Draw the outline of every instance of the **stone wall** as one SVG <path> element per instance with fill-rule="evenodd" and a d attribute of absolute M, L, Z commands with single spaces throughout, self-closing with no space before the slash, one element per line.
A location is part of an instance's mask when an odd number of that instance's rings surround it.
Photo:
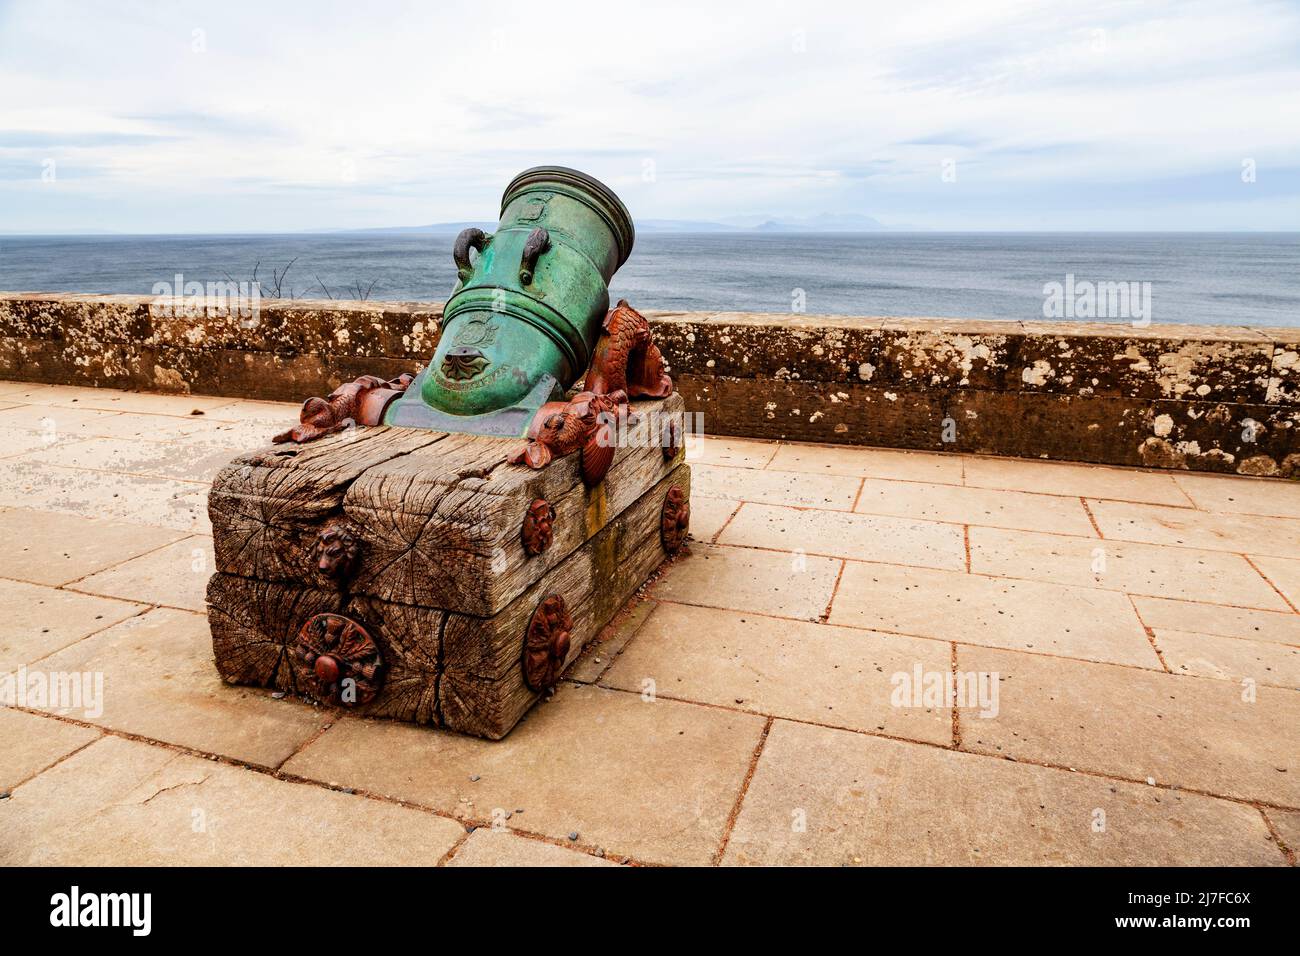
<path fill-rule="evenodd" d="M 1141 330 L 1124 325 L 724 313 L 647 312 L 688 409 L 703 413 L 706 432 L 717 434 L 1300 477 L 1300 330 L 1157 325 Z M 161 303 L 149 297 L 0 293 L 0 378 L 288 400 L 324 393 L 362 373 L 390 376 L 417 368 L 435 349 L 440 303 L 263 300 L 255 320 L 212 307 L 187 315 L 186 302 Z"/>
<path fill-rule="evenodd" d="M 364 374 L 393 375 L 417 369 L 432 354 L 437 342 L 441 303 L 280 300 L 262 299 L 255 318 L 221 306 L 192 308 L 194 300 L 163 300 L 141 296 L 34 293 L 0 293 L 0 379 L 298 401 Z"/>
<path fill-rule="evenodd" d="M 657 314 L 655 332 L 689 408 L 702 411 L 709 431 L 728 434 L 1240 473 L 1300 477 L 1300 330 L 1161 325 L 1139 330 L 1128 325 L 736 314 Z"/>

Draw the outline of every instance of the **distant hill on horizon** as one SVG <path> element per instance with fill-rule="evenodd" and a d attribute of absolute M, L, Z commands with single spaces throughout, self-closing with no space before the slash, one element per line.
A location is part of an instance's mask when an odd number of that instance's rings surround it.
<path fill-rule="evenodd" d="M 817 216 L 798 218 L 771 216 L 754 216 L 729 218 L 722 221 L 706 221 L 663 219 L 649 219 L 635 220 L 636 231 L 643 233 L 770 232 L 873 232 L 891 229 L 872 217 L 858 214 L 822 214 Z M 337 232 L 375 234 L 455 234 L 466 228 L 475 227 L 491 233 L 499 223 L 487 221 L 459 221 L 410 226 L 377 227 L 333 230 Z"/>

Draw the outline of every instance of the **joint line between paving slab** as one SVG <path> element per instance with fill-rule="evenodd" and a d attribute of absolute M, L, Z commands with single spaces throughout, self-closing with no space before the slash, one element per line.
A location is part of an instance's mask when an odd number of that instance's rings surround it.
<path fill-rule="evenodd" d="M 100 468 L 83 465 L 59 463 L 49 463 L 32 459 L 19 461 L 15 459 L 5 459 L 20 464 L 65 469 L 93 474 L 106 474 L 153 480 L 171 481 L 203 487 L 208 487 L 212 484 L 209 479 L 181 477 L 166 475 L 155 472 L 141 472 Z M 39 451 L 24 452 L 23 455 L 35 454 Z"/>
<path fill-rule="evenodd" d="M 1095 517 L 1084 496 L 1079 496 L 1079 501 L 1091 524 L 1098 538 L 1104 540 L 1105 537 Z"/>
<path fill-rule="evenodd" d="M 716 544 L 719 538 L 746 503 L 744 500 L 740 500 L 719 528 L 709 540 L 707 544 Z"/>
<path fill-rule="evenodd" d="M 918 738 L 900 736 L 879 730 L 868 730 L 842 724 L 829 723 L 808 718 L 777 715 L 755 710 L 749 710 L 729 704 L 697 700 L 656 691 L 656 700 L 664 700 L 727 713 L 796 723 L 833 731 L 844 731 L 906 744 L 916 743 L 948 750 L 953 750 L 950 744 L 922 740 Z M 621 694 L 639 694 L 641 692 L 606 684 L 598 684 L 599 689 Z M 566 678 L 564 682 L 579 686 L 591 686 Z M 967 753 L 974 753 L 970 751 L 961 751 Z"/>
<path fill-rule="evenodd" d="M 446 866 L 466 843 L 473 832 L 467 828 L 462 828 L 463 832 L 448 850 L 437 862 L 434 866 L 441 867 Z"/>
<path fill-rule="evenodd" d="M 766 470 L 775 459 L 783 446 L 788 443 L 779 440 L 771 441 L 772 452 L 763 464 L 759 466 L 759 470 Z"/>
<path fill-rule="evenodd" d="M 1248 554 L 1240 553 L 1240 555 L 1252 569 L 1256 571 L 1264 580 L 1279 596 L 1293 612 L 1300 613 L 1300 610 L 1274 582 L 1259 568 Z"/>
<path fill-rule="evenodd" d="M 106 734 L 102 728 L 95 727 L 98 733 L 88 741 L 63 755 L 7 788 L 10 795 L 19 788 L 47 771 L 52 769 L 104 738 Z M 41 716 L 54 716 L 41 713 Z"/>
<path fill-rule="evenodd" d="M 712 859 L 713 866 L 720 865 L 742 808 L 743 803 L 775 719 L 769 716 L 766 721 L 756 744 L 733 806 L 724 825 L 724 829 L 720 844 Z"/>
<path fill-rule="evenodd" d="M 1178 490 L 1190 503 L 1192 507 L 1201 510 L 1199 506 L 1188 491 L 1182 485 L 1178 480 L 1178 474 L 1171 474 L 1171 479 Z M 1242 476 L 1232 476 L 1235 477 L 1244 477 Z"/>
<path fill-rule="evenodd" d="M 188 533 L 178 532 L 181 536 L 172 541 L 161 544 L 155 547 L 123 559 L 111 564 L 54 587 L 69 590 L 81 594 L 94 594 L 94 592 L 88 592 L 76 589 L 74 586 L 93 576 L 112 570 L 132 561 L 150 556 L 167 548 L 194 538 L 208 538 L 208 535 L 195 532 Z M 113 595 L 93 595 L 104 597 L 117 597 Z M 116 598 L 121 601 L 131 599 Z M 29 582 L 37 585 L 41 582 Z M 185 610 L 193 610 L 186 608 L 181 608 Z"/>
<path fill-rule="evenodd" d="M 950 702 L 951 716 L 952 749 L 959 750 L 962 742 L 959 718 L 959 710 L 957 697 L 960 684 L 958 674 L 958 652 L 956 642 L 950 642 L 951 668 L 953 677 L 952 698 Z"/>
<path fill-rule="evenodd" d="M 236 398 L 218 406 L 205 410 L 200 414 L 152 411 L 139 409 L 100 408 L 89 404 L 82 404 L 74 400 L 67 403 L 21 403 L 34 407 L 41 407 L 66 410 L 99 412 L 107 415 L 142 416 L 157 418 L 173 418 L 185 421 L 205 420 L 209 412 L 214 412 L 243 400 Z M 204 399 L 212 396 L 190 395 L 186 393 L 177 393 L 130 391 L 115 389 L 106 389 L 120 394 L 155 395 L 166 397 Z M 223 424 L 239 424 L 248 419 L 240 420 L 209 419 Z M 301 406 L 295 406 L 289 410 L 288 418 Z"/>
<path fill-rule="evenodd" d="M 1288 864 L 1294 868 L 1297 864 L 1295 849 L 1286 845 L 1262 805 L 1255 805 L 1273 841 Z"/>
<path fill-rule="evenodd" d="M 128 616 L 98 628 L 69 643 L 53 650 L 19 666 L 28 668 L 38 665 L 45 660 L 121 624 L 134 620 L 160 608 L 158 604 L 144 604 L 139 610 Z M 136 604 L 143 603 L 117 598 L 105 598 L 123 603 Z M 88 595 L 84 592 L 69 591 L 77 594 L 105 599 L 103 595 Z M 200 613 L 190 611 L 187 613 Z"/>
<path fill-rule="evenodd" d="M 1142 617 L 1134 596 L 1130 594 L 1125 594 L 1139 622 L 1142 627 L 1155 654 L 1165 672 L 1173 675 L 1173 673 L 1157 643 L 1153 628 L 1147 625 Z"/>
<path fill-rule="evenodd" d="M 327 720 L 319 726 L 310 734 L 286 757 L 271 769 L 278 772 L 291 760 L 317 741 L 337 723 L 341 722 L 346 718 L 343 714 L 333 720 Z M 277 671 L 279 666 L 277 662 Z"/>
<path fill-rule="evenodd" d="M 619 648 L 613 653 L 605 664 L 589 683 L 598 684 L 646 626 L 647 622 L 653 617 L 658 604 L 657 600 L 646 596 L 639 599 L 634 598 L 638 604 L 648 602 L 654 603 L 656 607 L 647 612 L 640 622 L 635 626 L 631 633 Z"/>
<path fill-rule="evenodd" d="M 573 851 L 621 865 L 655 868 L 663 865 L 640 860 L 619 853 L 608 853 L 603 847 L 580 843 L 531 831 L 503 825 L 499 826 L 495 823 L 487 825 L 467 823 L 466 839 L 479 829 L 509 834 L 524 840 Z M 450 856 L 445 859 L 449 860 L 459 854 L 463 841 Z"/>
<path fill-rule="evenodd" d="M 842 578 L 846 565 L 845 561 L 841 558 L 840 563 L 832 589 L 831 594 L 823 611 L 819 616 L 816 623 L 820 623 L 824 624 L 828 622 L 835 599 L 836 599 Z"/>

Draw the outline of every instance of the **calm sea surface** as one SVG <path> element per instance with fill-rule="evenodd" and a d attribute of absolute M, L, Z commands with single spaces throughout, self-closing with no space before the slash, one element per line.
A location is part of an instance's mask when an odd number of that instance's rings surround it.
<path fill-rule="evenodd" d="M 1300 234 L 985 234 L 897 233 L 861 234 L 647 234 L 638 236 L 632 257 L 615 278 L 612 293 L 642 308 L 790 312 L 798 290 L 803 290 L 805 312 L 1043 320 L 1044 284 L 1064 281 L 1150 282 L 1153 323 L 1300 326 Z M 147 294 L 179 272 L 189 281 L 246 280 L 259 260 L 264 290 L 275 270 L 294 259 L 284 289 L 301 297 L 354 298 L 357 284 L 377 300 L 443 300 L 454 283 L 450 234 L 298 234 L 244 236 L 0 237 L 0 289 Z"/>

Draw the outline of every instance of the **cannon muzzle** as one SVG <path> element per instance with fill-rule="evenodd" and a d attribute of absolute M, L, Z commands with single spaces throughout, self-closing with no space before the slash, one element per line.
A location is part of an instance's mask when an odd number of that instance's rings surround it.
<path fill-rule="evenodd" d="M 578 170 L 552 166 L 531 168 L 517 176 L 504 192 L 498 229 L 490 235 L 477 228 L 464 229 L 452 247 L 459 280 L 445 306 L 440 341 L 432 360 L 405 393 L 388 407 L 385 424 L 479 434 L 523 437 L 541 405 L 558 400 L 588 367 L 609 306 L 608 282 L 631 253 L 635 229 L 626 207 L 608 187 Z"/>

